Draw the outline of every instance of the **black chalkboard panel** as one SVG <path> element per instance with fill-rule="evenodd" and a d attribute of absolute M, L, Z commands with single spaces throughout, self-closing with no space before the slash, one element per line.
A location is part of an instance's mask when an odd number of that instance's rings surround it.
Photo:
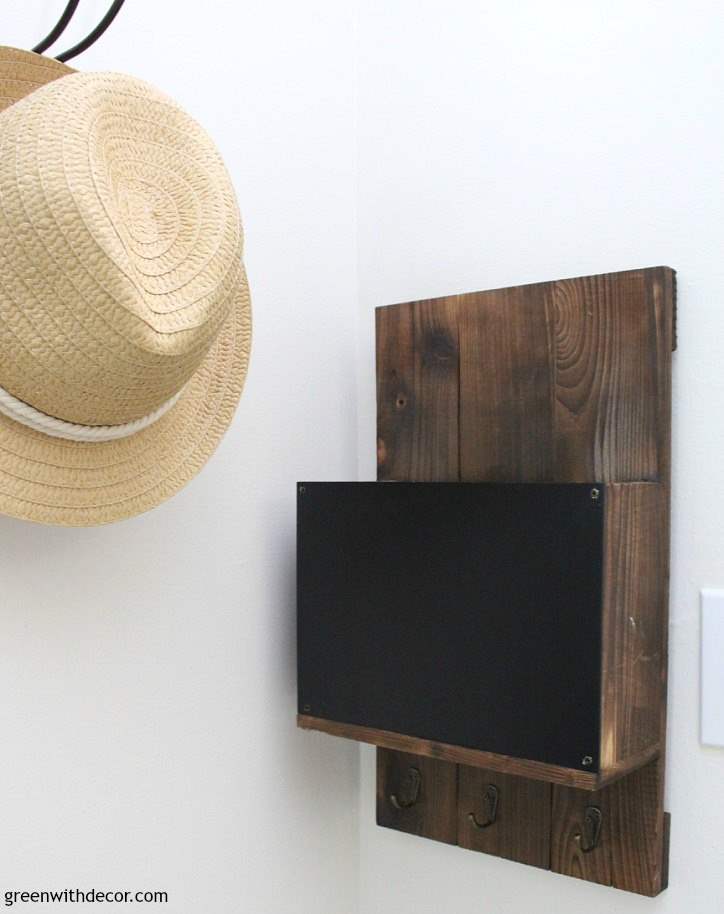
<path fill-rule="evenodd" d="M 415 737 L 594 772 L 598 771 L 600 738 L 602 561 L 605 487 L 590 484 L 417 483 L 298 483 L 298 712 L 321 718 L 396 732 Z"/>

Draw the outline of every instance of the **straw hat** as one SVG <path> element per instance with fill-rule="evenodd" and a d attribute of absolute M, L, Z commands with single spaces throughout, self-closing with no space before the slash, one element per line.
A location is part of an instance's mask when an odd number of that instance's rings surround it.
<path fill-rule="evenodd" d="M 49 524 L 88 525 L 108 523 L 146 511 L 177 492 L 205 464 L 231 420 L 242 389 L 249 356 L 251 332 L 250 301 L 242 260 L 242 230 L 232 185 L 217 151 L 203 129 L 159 91 L 132 77 L 108 73 L 77 73 L 59 62 L 28 52 L 0 47 L 0 513 Z"/>

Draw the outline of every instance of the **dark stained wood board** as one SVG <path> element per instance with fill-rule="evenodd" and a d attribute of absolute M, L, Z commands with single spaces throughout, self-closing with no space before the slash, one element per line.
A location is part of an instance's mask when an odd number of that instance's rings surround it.
<path fill-rule="evenodd" d="M 303 729 L 311 729 L 397 751 L 473 767 L 479 767 L 498 772 L 518 775 L 535 780 L 575 787 L 585 790 L 595 790 L 603 783 L 600 774 L 502 755 L 469 748 L 431 741 L 407 735 L 302 714 L 297 717 L 298 726 Z"/>
<path fill-rule="evenodd" d="M 668 883 L 668 836 L 670 818 L 668 814 L 659 815 L 659 785 L 664 775 L 660 770 L 664 759 L 659 758 L 599 792 L 594 793 L 554 785 L 551 844 L 551 867 L 553 871 L 644 895 L 657 895 Z M 603 815 L 603 832 L 599 847 L 590 853 L 582 854 L 579 837 L 583 829 L 584 810 L 591 805 L 599 806 Z"/>
<path fill-rule="evenodd" d="M 401 752 L 378 749 L 377 768 L 377 825 L 451 844 L 457 843 L 457 766 L 449 762 Z M 417 772 L 419 780 L 419 794 L 414 795 L 410 778 L 410 768 Z"/>
<path fill-rule="evenodd" d="M 550 860 L 551 808 L 552 785 L 548 783 L 479 768 L 473 768 L 460 765 L 458 771 L 458 843 L 461 847 L 484 852 L 522 863 L 548 869 Z M 494 824 L 481 828 L 476 826 L 485 825 L 490 809 L 485 800 L 486 789 L 492 786 L 497 794 L 497 808 Z"/>
<path fill-rule="evenodd" d="M 602 661 L 602 770 L 612 771 L 638 757 L 650 757 L 652 750 L 661 748 L 661 709 L 666 699 L 666 638 L 667 620 L 668 548 L 660 533 L 667 527 L 668 487 L 660 483 L 628 483 L 607 485 L 604 542 L 603 656 Z"/>
<path fill-rule="evenodd" d="M 413 303 L 378 310 L 376 323 L 378 414 L 378 478 L 417 481 L 455 481 L 459 479 L 458 377 L 459 373 L 457 315 L 453 303 Z"/>
<path fill-rule="evenodd" d="M 607 756 L 609 779 L 619 778 L 597 794 L 559 784 L 553 786 L 549 837 L 551 869 L 647 895 L 655 895 L 667 884 L 668 822 L 663 810 L 667 641 L 670 450 L 671 352 L 675 345 L 675 273 L 667 267 L 658 267 L 382 307 L 377 313 L 378 480 L 551 481 L 654 482 L 659 484 L 632 521 L 619 521 L 619 532 L 632 542 L 633 559 L 619 546 L 611 558 L 620 571 L 611 584 L 605 624 L 618 628 L 603 659 L 610 676 L 601 711 L 609 718 Z M 599 800 L 603 814 L 601 847 L 584 855 L 575 835 L 593 795 Z M 647 582 L 637 582 L 632 574 L 638 549 L 640 561 L 656 562 L 659 574 Z M 619 624 L 628 607 L 644 613 L 629 632 Z M 655 555 L 644 555 L 654 517 L 659 525 Z M 534 787 L 523 782 L 522 794 Z"/>
<path fill-rule="evenodd" d="M 606 791 L 588 792 L 570 788 L 552 789 L 552 802 L 550 848 L 550 868 L 555 872 L 610 886 L 612 882 L 611 826 L 610 810 Z M 585 850 L 582 841 L 586 808 L 593 806 L 602 811 L 602 830 L 598 847 L 592 850 Z"/>
<path fill-rule="evenodd" d="M 670 367 L 673 342 L 673 271 L 663 267 L 475 293 L 437 300 L 448 314 L 454 302 L 457 306 L 460 346 L 460 479 L 468 480 L 588 482 L 670 481 Z"/>

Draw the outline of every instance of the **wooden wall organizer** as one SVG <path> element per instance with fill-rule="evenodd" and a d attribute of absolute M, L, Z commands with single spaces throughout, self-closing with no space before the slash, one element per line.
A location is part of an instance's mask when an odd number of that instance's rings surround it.
<path fill-rule="evenodd" d="M 298 725 L 377 744 L 377 822 L 381 825 L 648 896 L 656 895 L 667 886 L 669 817 L 663 808 L 667 663 L 670 470 L 671 351 L 675 348 L 675 273 L 668 267 L 658 267 L 387 306 L 377 312 L 378 479 L 419 481 L 600 482 L 606 484 L 607 515 L 605 537 L 600 771 L 596 774 L 430 742 L 407 735 L 352 726 L 301 714 Z"/>

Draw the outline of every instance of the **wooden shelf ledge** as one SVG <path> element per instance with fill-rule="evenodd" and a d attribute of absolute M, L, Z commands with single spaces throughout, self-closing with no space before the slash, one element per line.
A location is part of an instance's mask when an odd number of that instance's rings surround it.
<path fill-rule="evenodd" d="M 644 766 L 659 756 L 659 745 L 654 746 L 623 764 L 595 773 L 591 773 L 536 761 L 516 758 L 480 750 L 446 744 L 397 733 L 329 720 L 308 715 L 301 714 L 297 716 L 297 725 L 303 729 L 320 731 L 328 734 L 410 754 L 542 781 L 563 786 L 592 791 L 599 790 L 630 773 Z"/>

